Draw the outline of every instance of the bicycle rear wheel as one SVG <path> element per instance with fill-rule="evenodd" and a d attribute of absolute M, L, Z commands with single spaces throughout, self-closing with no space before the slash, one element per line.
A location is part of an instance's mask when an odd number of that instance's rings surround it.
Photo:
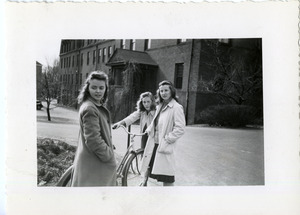
<path fill-rule="evenodd" d="M 122 181 L 122 186 L 139 186 L 143 179 L 141 172 L 142 161 L 143 155 L 144 150 L 143 149 L 139 149 L 141 150 L 131 152 L 131 153 L 128 158 L 124 169 Z"/>
<path fill-rule="evenodd" d="M 56 186 L 61 187 L 70 187 L 71 185 L 71 178 L 73 167 L 74 166 L 70 166 L 64 173 L 58 181 L 56 185 Z"/>

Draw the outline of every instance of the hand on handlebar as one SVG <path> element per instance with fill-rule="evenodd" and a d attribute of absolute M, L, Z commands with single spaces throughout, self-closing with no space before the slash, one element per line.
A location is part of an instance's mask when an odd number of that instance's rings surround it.
<path fill-rule="evenodd" d="M 112 127 L 112 129 L 117 129 L 122 125 L 124 124 L 121 122 L 117 122 L 119 123 L 115 123 Z"/>

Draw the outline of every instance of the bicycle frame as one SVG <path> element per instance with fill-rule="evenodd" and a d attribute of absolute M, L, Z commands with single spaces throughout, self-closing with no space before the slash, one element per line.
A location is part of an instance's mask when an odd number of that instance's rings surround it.
<path fill-rule="evenodd" d="M 131 153 L 138 153 L 142 151 L 144 151 L 144 149 L 140 149 L 142 148 L 135 150 L 133 148 L 134 140 L 135 136 L 142 136 L 146 134 L 147 133 L 136 134 L 132 133 L 126 129 L 123 125 L 119 126 L 122 127 L 126 133 L 130 136 L 131 136 L 131 142 L 127 148 L 127 150 L 125 154 L 117 168 L 117 183 L 119 183 L 119 180 L 122 180 L 124 176 L 123 174 L 125 166 L 126 166 L 128 159 Z"/>

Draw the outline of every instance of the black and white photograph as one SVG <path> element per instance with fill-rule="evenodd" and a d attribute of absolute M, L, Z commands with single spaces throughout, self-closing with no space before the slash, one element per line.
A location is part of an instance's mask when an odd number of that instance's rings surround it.
<path fill-rule="evenodd" d="M 298 215 L 300 198 L 299 89 L 298 1 L 285 2 L 276 1 L 254 2 L 169 2 L 144 3 L 136 2 L 10 2 L 5 3 L 5 79 L 4 83 L 5 117 L 4 125 L 5 153 L 5 214 L 58 215 L 101 214 L 112 215 L 135 214 L 244 215 Z"/>
<path fill-rule="evenodd" d="M 38 186 L 196 186 L 241 185 L 264 185 L 263 103 L 262 56 L 262 38 L 253 38 L 223 39 L 109 39 L 61 40 L 58 56 L 52 65 L 43 65 L 36 60 L 37 76 L 37 146 Z M 104 89 L 93 92 L 96 80 L 104 83 Z M 156 148 L 162 148 L 166 141 L 171 151 L 160 151 Z M 105 113 L 96 111 L 98 99 Z M 147 129 L 150 125 L 154 127 L 152 132 Z"/>

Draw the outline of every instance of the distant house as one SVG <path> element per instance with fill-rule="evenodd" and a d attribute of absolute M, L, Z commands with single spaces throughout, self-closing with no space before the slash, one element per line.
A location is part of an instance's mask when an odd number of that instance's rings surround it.
<path fill-rule="evenodd" d="M 222 49 L 228 50 L 238 56 L 257 45 L 262 43 L 260 38 L 254 39 L 212 39 L 208 40 L 200 39 L 156 39 L 92 40 L 62 40 L 60 51 L 60 70 L 61 74 L 60 78 L 63 88 L 62 93 L 64 96 L 63 102 L 67 104 L 75 103 L 79 91 L 84 81 L 90 72 L 96 70 L 101 70 L 107 73 L 110 79 L 110 93 L 113 94 L 109 106 L 113 113 L 113 120 L 116 121 L 126 116 L 133 109 L 135 105 L 133 101 L 129 110 L 121 110 L 127 108 L 121 103 L 126 83 L 125 71 L 129 64 L 133 64 L 140 73 L 138 93 L 148 91 L 155 93 L 159 82 L 163 80 L 168 80 L 174 83 L 179 97 L 179 101 L 183 106 L 186 114 L 187 124 L 194 124 L 199 113 L 210 105 L 214 105 L 219 103 L 218 97 L 213 93 L 206 90 L 207 86 L 205 84 L 214 80 L 216 73 L 214 67 L 209 65 L 213 63 L 213 54 L 208 42 L 219 43 Z"/>
<path fill-rule="evenodd" d="M 36 62 L 36 98 L 39 99 L 41 98 L 41 88 L 42 90 L 41 81 L 40 83 L 42 76 L 42 67 L 43 65 L 37 61 Z"/>

